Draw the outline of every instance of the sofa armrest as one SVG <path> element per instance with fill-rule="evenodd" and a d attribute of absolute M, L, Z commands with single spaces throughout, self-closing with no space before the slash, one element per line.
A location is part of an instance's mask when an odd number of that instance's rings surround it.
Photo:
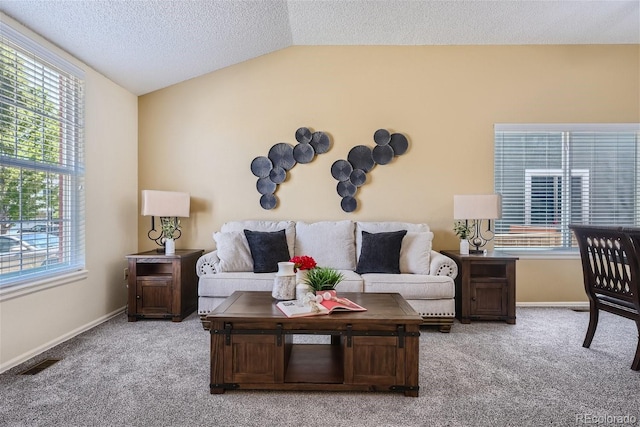
<path fill-rule="evenodd" d="M 216 274 L 216 268 L 220 261 L 217 255 L 217 249 L 201 256 L 197 261 L 196 270 L 198 277 L 201 277 L 208 274 Z"/>
<path fill-rule="evenodd" d="M 457 265 L 454 260 L 445 255 L 433 250 L 431 251 L 430 272 L 431 275 L 444 276 L 448 276 L 454 279 L 456 278 L 458 273 L 458 269 Z"/>

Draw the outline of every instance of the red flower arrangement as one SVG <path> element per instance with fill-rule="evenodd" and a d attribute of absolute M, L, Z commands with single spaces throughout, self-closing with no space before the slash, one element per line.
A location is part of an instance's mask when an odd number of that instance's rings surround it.
<path fill-rule="evenodd" d="M 306 256 L 296 256 L 291 258 L 289 262 L 293 262 L 295 270 L 309 270 L 315 268 L 317 265 L 316 261 L 312 257 Z"/>

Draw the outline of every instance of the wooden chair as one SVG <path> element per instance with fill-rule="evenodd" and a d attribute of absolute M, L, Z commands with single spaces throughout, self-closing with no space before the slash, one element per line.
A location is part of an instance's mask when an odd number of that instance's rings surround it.
<path fill-rule="evenodd" d="M 599 316 L 599 309 L 634 320 L 640 336 L 640 305 L 639 298 L 640 268 L 639 260 L 640 248 L 640 229 L 632 228 L 579 225 L 570 225 L 570 229 L 574 232 L 580 249 L 585 289 L 590 303 L 590 318 L 587 332 L 582 347 L 589 348 L 595 333 Z M 640 338 L 639 336 L 635 356 L 631 368 L 636 371 L 640 369 Z"/>

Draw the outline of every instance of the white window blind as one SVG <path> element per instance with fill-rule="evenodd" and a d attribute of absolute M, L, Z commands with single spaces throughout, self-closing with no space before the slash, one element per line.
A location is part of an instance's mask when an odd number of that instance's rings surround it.
<path fill-rule="evenodd" d="M 0 23 L 0 279 L 0 288 L 32 283 L 83 269 L 85 261 L 84 240 L 84 173 L 83 128 L 84 110 L 83 71 L 18 32 L 4 23 Z"/>
<path fill-rule="evenodd" d="M 568 225 L 573 224 L 616 225 L 638 226 L 640 222 L 640 167 L 639 148 L 640 124 L 496 124 L 494 130 L 494 185 L 496 193 L 502 194 L 502 218 L 496 222 L 495 249 L 535 249 L 557 250 L 578 249 Z"/>

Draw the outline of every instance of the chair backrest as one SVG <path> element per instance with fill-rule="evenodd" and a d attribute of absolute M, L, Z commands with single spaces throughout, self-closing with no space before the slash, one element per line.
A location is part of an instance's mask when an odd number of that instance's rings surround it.
<path fill-rule="evenodd" d="M 576 237 L 580 250 L 583 272 L 585 290 L 590 297 L 602 299 L 638 310 L 640 306 L 638 291 L 638 284 L 640 280 L 640 267 L 638 259 L 640 251 L 640 229 L 632 229 L 620 227 L 614 227 L 583 225 L 569 225 Z"/>

